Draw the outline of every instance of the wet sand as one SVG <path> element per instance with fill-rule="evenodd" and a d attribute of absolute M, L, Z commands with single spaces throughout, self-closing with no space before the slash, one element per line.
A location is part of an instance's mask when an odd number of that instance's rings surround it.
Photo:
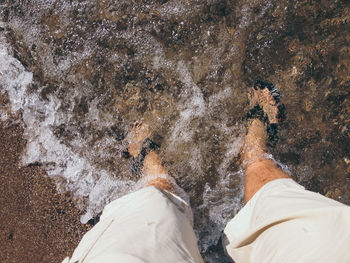
<path fill-rule="evenodd" d="M 45 175 L 45 170 L 38 166 L 26 167 L 20 167 L 19 161 L 22 150 L 25 145 L 25 141 L 22 137 L 23 130 L 17 123 L 0 123 L 0 136 L 1 140 L 0 149 L 0 202 L 2 210 L 0 214 L 0 218 L 1 224 L 0 229 L 1 239 L 0 262 L 4 263 L 9 262 L 61 262 L 65 256 L 70 255 L 89 226 L 82 225 L 79 220 L 80 214 L 78 210 L 73 203 L 71 197 L 68 193 L 64 195 L 57 193 L 55 183 Z"/>

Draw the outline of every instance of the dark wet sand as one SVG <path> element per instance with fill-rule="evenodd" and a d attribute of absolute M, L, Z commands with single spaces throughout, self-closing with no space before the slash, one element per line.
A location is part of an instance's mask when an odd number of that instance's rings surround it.
<path fill-rule="evenodd" d="M 0 220 L 1 224 L 0 229 L 1 239 L 0 262 L 4 263 L 9 262 L 61 262 L 65 257 L 71 254 L 88 227 L 81 224 L 79 220 L 80 214 L 78 210 L 73 203 L 68 193 L 64 195 L 57 193 L 55 183 L 45 175 L 45 171 L 40 167 L 25 167 L 21 168 L 19 164 L 20 156 L 25 143 L 22 137 L 22 129 L 16 124 L 9 124 L 0 123 L 0 130 L 1 146 L 0 151 L 0 201 L 1 207 Z"/>

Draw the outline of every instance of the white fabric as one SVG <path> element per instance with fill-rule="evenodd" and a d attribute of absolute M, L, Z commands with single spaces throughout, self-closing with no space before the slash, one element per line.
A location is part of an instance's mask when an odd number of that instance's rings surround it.
<path fill-rule="evenodd" d="M 64 262 L 70 263 L 81 262 L 87 263 L 116 262 L 138 263 L 145 262 L 153 263 L 190 262 L 203 262 L 198 249 L 197 242 L 193 229 L 193 223 L 192 212 L 189 206 L 180 198 L 168 192 L 152 186 L 145 188 L 116 200 L 107 205 L 104 210 L 100 220 L 83 238 L 75 250 L 71 259 L 66 258 Z"/>
<path fill-rule="evenodd" d="M 350 207 L 313 192 L 308 191 L 291 179 L 279 179 L 268 183 L 261 188 L 236 216 L 227 225 L 224 231 L 223 244 L 228 254 L 238 263 L 296 263 L 327 262 L 346 263 L 350 262 Z M 66 258 L 63 263 L 71 263 L 82 262 L 86 263 L 115 262 L 140 263 L 148 262 L 153 263 L 162 262 L 203 262 L 198 250 L 196 238 L 193 229 L 193 221 L 191 209 L 182 199 L 166 191 L 161 190 L 155 187 L 147 187 L 116 200 L 106 206 L 99 223 L 85 235 L 75 251 L 71 259 Z"/>
<path fill-rule="evenodd" d="M 350 263 L 350 207 L 313 192 L 308 191 L 291 179 L 279 179 L 268 183 L 261 188 L 245 206 L 227 225 L 224 231 L 223 244 L 228 254 L 238 263 L 248 263 L 252 262 L 267 263 L 294 263 L 329 262 Z"/>

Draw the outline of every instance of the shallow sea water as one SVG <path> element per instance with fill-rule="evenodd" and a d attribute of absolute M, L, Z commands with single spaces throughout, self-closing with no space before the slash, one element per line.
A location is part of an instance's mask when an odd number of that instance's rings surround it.
<path fill-rule="evenodd" d="M 135 120 L 142 119 L 154 128 L 154 140 L 161 145 L 160 153 L 169 172 L 189 195 L 195 218 L 195 230 L 205 262 L 230 262 L 223 254 L 219 239 L 225 224 L 242 208 L 243 176 L 239 161 L 239 152 L 246 131 L 244 118 L 247 104 L 247 91 L 255 79 L 263 79 L 274 83 L 281 92 L 286 108 L 287 120 L 280 126 L 278 142 L 269 149 L 276 159 L 287 165 L 296 180 L 308 188 L 350 205 L 350 140 L 349 136 L 350 122 L 350 46 L 350 4 L 346 1 L 225 1 L 213 0 L 201 1 L 163 0 L 125 1 L 119 0 L 71 1 L 0 1 L 0 86 L 3 99 L 0 108 L 1 120 L 20 119 L 24 127 L 27 146 L 22 158 L 23 165 L 42 165 L 60 190 L 74 193 L 76 204 L 87 213 L 80 219 L 84 223 L 97 215 L 109 201 L 135 190 L 137 179 L 130 174 L 128 162 L 123 158 L 124 145 L 123 140 Z"/>

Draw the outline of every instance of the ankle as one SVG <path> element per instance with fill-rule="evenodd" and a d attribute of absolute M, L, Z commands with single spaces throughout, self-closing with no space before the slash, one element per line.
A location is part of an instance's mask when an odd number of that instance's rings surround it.
<path fill-rule="evenodd" d="M 266 146 L 267 138 L 266 125 L 258 119 L 254 119 L 249 125 L 248 130 L 242 150 L 242 161 L 243 163 L 248 162 L 252 160 L 258 159 L 259 157 L 264 155 L 266 151 Z"/>
<path fill-rule="evenodd" d="M 172 183 L 171 185 L 170 181 L 164 178 L 158 177 L 155 178 L 151 180 L 146 183 L 146 187 L 149 186 L 155 186 L 161 189 L 168 190 L 166 191 L 172 192 L 173 190 Z"/>
<path fill-rule="evenodd" d="M 145 157 L 143 165 L 143 173 L 144 175 L 153 176 L 165 174 L 167 174 L 167 173 L 166 169 L 162 166 L 161 159 L 159 156 L 159 155 L 152 151 Z"/>

